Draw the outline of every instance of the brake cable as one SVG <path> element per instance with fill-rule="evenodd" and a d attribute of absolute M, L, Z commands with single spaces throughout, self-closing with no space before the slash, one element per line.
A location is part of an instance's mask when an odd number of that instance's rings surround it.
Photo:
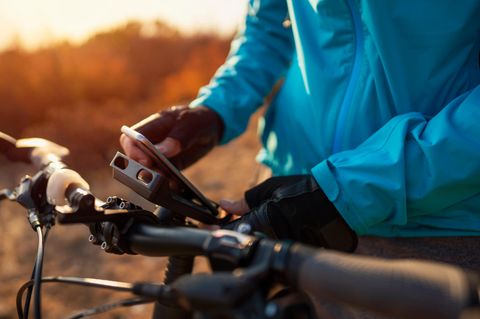
<path fill-rule="evenodd" d="M 105 304 L 92 308 L 85 310 L 67 318 L 68 319 L 76 319 L 94 315 L 110 311 L 116 308 L 124 307 L 128 307 L 145 304 L 154 302 L 155 300 L 150 298 L 140 297 L 133 298 L 129 298 L 121 300 L 111 303 Z"/>
<path fill-rule="evenodd" d="M 134 288 L 137 285 L 131 283 L 116 281 L 104 280 L 92 278 L 66 277 L 63 277 L 45 277 L 41 279 L 41 283 L 63 283 L 98 288 L 110 289 L 125 292 L 134 292 Z M 34 280 L 30 280 L 21 286 L 17 293 L 16 300 L 17 313 L 19 318 L 25 318 L 24 313 L 22 310 L 22 301 L 25 291 L 35 285 Z M 128 306 L 132 306 L 145 303 L 154 302 L 156 298 L 147 297 L 139 297 L 135 302 L 132 298 L 117 302 L 111 304 L 110 310 L 117 307 Z M 95 308 L 91 310 L 98 308 L 103 313 L 102 309 L 106 309 L 106 305 Z M 144 303 L 139 301 L 143 298 Z M 73 317 L 77 319 L 82 317 Z"/>
<path fill-rule="evenodd" d="M 24 317 L 18 317 L 21 318 L 28 318 L 29 311 L 31 298 L 33 290 L 33 287 L 39 287 L 37 292 L 35 288 L 35 297 L 37 293 L 40 298 L 40 289 L 41 281 L 40 283 L 43 262 L 44 250 L 47 238 L 51 227 L 47 226 L 44 234 L 43 235 L 43 239 L 41 257 L 42 260 L 39 261 L 40 249 L 40 241 L 39 244 L 37 254 L 32 272 L 31 278 L 35 283 L 34 285 L 29 287 L 27 293 L 23 309 L 24 309 Z M 40 305 L 40 300 L 36 298 L 35 305 Z M 40 265 L 40 271 L 37 273 L 38 265 Z"/>

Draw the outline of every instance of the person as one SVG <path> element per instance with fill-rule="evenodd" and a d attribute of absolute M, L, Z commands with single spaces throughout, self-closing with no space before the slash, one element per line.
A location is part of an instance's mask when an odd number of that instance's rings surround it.
<path fill-rule="evenodd" d="M 466 0 L 461 5 L 453 1 L 318 1 L 250 0 L 244 27 L 233 41 L 229 56 L 208 85 L 200 89 L 198 97 L 187 106 L 171 108 L 150 117 L 134 126 L 155 143 L 180 169 L 189 166 L 219 143 L 227 143 L 243 132 L 251 116 L 282 78 L 283 82 L 260 123 L 263 147 L 257 159 L 272 169 L 274 177 L 246 192 L 245 199 L 233 202 L 221 201 L 227 211 L 243 215 L 235 224 L 245 221 L 275 238 L 287 238 L 320 245 L 330 245 L 342 233 L 354 241 L 351 233 L 384 237 L 441 236 L 478 236 L 480 232 L 480 78 L 480 1 Z M 152 164 L 128 137 L 120 136 L 120 143 L 128 156 L 146 165 Z M 355 246 L 346 244 L 347 250 Z"/>

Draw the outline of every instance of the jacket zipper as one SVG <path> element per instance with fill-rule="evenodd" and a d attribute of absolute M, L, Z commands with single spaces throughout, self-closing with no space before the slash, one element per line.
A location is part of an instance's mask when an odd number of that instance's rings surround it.
<path fill-rule="evenodd" d="M 355 90 L 360 74 L 361 57 L 363 53 L 363 40 L 364 42 L 362 26 L 359 13 L 353 0 L 345 0 L 350 13 L 353 25 L 354 37 L 355 41 L 354 46 L 354 60 L 350 78 L 344 98 L 341 105 L 339 116 L 337 122 L 336 131 L 333 146 L 333 155 L 342 149 L 342 144 L 346 126 L 347 117 L 352 105 L 353 94 Z"/>

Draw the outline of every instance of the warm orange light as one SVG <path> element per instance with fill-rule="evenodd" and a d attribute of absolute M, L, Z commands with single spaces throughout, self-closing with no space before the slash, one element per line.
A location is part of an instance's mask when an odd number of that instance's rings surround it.
<path fill-rule="evenodd" d="M 150 21 L 160 19 L 187 32 L 198 31 L 214 31 L 226 34 L 231 34 L 239 23 L 246 8 L 246 0 L 85 0 L 14 0 L 0 0 L 0 48 L 7 46 L 17 40 L 27 47 L 34 47 L 63 39 L 75 42 L 81 41 L 101 29 L 107 29 L 130 20 Z"/>

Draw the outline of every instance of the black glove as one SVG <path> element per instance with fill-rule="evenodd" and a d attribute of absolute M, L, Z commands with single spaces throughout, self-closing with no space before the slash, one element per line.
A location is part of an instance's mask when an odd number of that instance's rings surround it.
<path fill-rule="evenodd" d="M 217 145 L 223 134 L 224 125 L 222 120 L 216 112 L 205 107 L 189 108 L 185 106 L 176 106 L 160 112 L 151 116 L 132 126 L 132 128 L 143 134 L 154 144 L 161 142 L 167 137 L 173 138 L 179 141 L 182 148 L 181 152 L 170 159 L 175 166 L 180 169 L 188 167 L 202 157 L 216 145 Z"/>
<path fill-rule="evenodd" d="M 249 190 L 245 194 L 245 199 L 252 210 L 240 218 L 228 224 L 223 228 L 234 229 L 241 223 L 248 223 L 254 231 L 259 231 L 275 239 L 289 239 L 311 245 L 345 251 L 354 251 L 357 244 L 357 237 L 340 215 L 335 207 L 328 199 L 311 175 L 297 175 L 291 176 L 273 177 Z"/>

